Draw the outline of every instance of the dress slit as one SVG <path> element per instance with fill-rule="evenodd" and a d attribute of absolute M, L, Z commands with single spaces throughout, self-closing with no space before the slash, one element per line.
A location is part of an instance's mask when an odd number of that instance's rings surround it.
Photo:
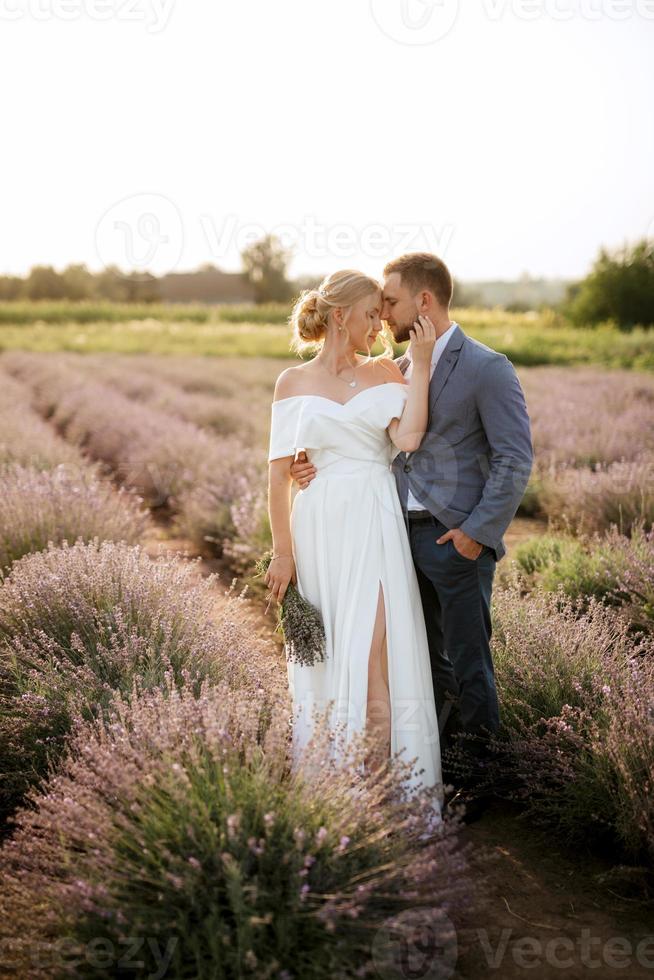
<path fill-rule="evenodd" d="M 385 759 L 390 757 L 392 740 L 392 705 L 390 695 L 390 675 L 388 649 L 388 620 L 386 606 L 386 591 L 380 578 L 378 578 L 377 601 L 373 623 L 373 628 L 368 649 L 368 660 L 366 674 L 366 693 L 363 709 L 365 720 L 363 728 L 367 731 L 375 729 L 375 758 L 380 758 L 382 746 L 381 741 L 383 735 Z M 376 690 L 375 698 L 369 703 L 371 666 L 374 672 L 372 676 Z M 373 656 L 378 661 L 373 663 Z M 372 708 L 372 716 L 368 711 Z"/>

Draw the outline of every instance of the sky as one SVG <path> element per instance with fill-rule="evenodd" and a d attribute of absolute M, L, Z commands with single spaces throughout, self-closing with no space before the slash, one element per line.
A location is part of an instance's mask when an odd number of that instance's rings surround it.
<path fill-rule="evenodd" d="M 575 278 L 586 273 L 601 246 L 612 248 L 654 232 L 654 0 L 321 0 L 319 0 L 0 0 L 0 81 L 2 85 L 4 137 L 0 182 L 1 274 L 25 274 L 33 264 L 84 263 L 95 272 L 114 262 L 124 270 L 187 271 L 209 262 L 231 272 L 240 269 L 240 250 L 263 233 L 276 232 L 292 253 L 291 274 L 321 274 L 347 267 L 378 275 L 387 258 L 415 249 L 437 252 L 461 281 L 532 276 Z"/>

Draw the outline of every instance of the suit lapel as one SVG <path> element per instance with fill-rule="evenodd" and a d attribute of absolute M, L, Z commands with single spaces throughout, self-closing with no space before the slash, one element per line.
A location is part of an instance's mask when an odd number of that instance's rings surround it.
<path fill-rule="evenodd" d="M 430 383 L 429 398 L 430 407 L 434 406 L 458 360 L 461 349 L 466 336 L 458 324 L 439 359 Z"/>
<path fill-rule="evenodd" d="M 429 405 L 433 407 L 441 393 L 451 372 L 457 363 L 460 351 L 466 338 L 465 334 L 458 323 L 439 359 L 430 382 L 429 393 Z M 395 360 L 402 374 L 405 375 L 411 360 L 405 355 L 401 355 Z"/>

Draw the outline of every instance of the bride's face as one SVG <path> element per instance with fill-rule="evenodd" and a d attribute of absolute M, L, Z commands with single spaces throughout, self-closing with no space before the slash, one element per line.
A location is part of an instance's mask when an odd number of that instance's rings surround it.
<path fill-rule="evenodd" d="M 356 350 L 367 351 L 374 343 L 382 327 L 380 318 L 382 303 L 382 296 L 381 291 L 376 291 L 354 303 L 344 318 L 344 322 L 350 335 L 352 345 Z"/>

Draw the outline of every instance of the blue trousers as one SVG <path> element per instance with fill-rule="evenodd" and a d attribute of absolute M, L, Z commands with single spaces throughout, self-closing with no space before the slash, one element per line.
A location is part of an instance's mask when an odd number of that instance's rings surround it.
<path fill-rule="evenodd" d="M 452 540 L 440 545 L 435 541 L 449 530 L 431 514 L 430 520 L 410 521 L 409 527 L 412 552 L 420 589 L 427 630 L 435 701 L 441 729 L 441 747 L 448 748 L 450 735 L 461 730 L 477 736 L 468 746 L 471 752 L 482 751 L 485 738 L 499 729 L 499 710 L 490 645 L 492 630 L 490 606 L 496 563 L 494 551 L 485 545 L 477 560 L 466 559 L 455 548 Z M 442 721 L 447 714 L 449 721 Z"/>

